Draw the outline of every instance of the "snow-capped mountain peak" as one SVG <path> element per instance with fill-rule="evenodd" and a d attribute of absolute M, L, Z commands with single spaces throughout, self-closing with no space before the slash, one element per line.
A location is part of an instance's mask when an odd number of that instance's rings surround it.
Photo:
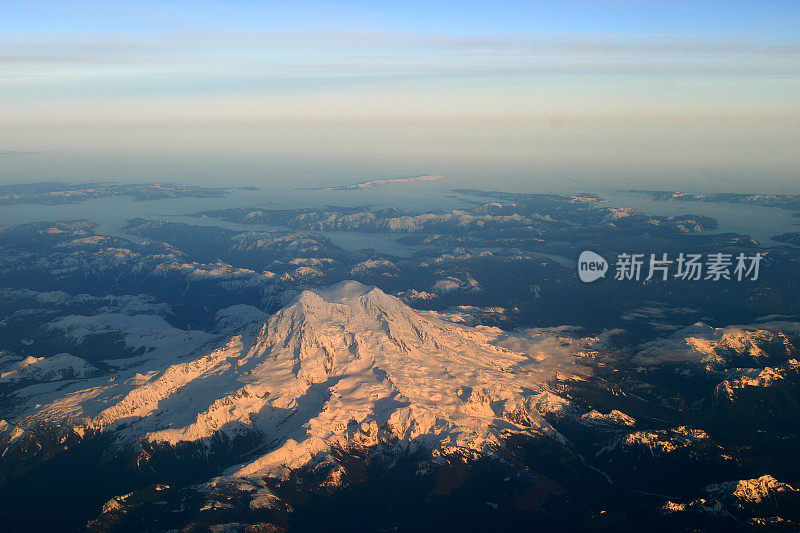
<path fill-rule="evenodd" d="M 566 403 L 547 390 L 546 382 L 558 372 L 562 377 L 574 369 L 574 359 L 560 358 L 557 363 L 499 346 L 500 329 L 464 327 L 412 309 L 379 289 L 350 281 L 328 289 L 302 292 L 294 301 L 265 321 L 242 326 L 234 337 L 220 339 L 151 371 L 138 368 L 110 382 L 93 382 L 44 406 L 39 413 L 67 412 L 62 402 L 69 401 L 72 420 L 83 419 L 83 428 L 117 434 L 121 445 L 134 445 L 142 439 L 163 447 L 205 442 L 222 433 L 226 442 L 244 436 L 269 450 L 265 455 L 227 471 L 234 476 L 280 476 L 295 468 L 334 461 L 331 448 L 363 447 L 383 452 L 423 446 L 435 453 L 482 453 L 501 445 L 505 433 L 555 433 L 540 414 L 551 406 L 561 409 Z"/>

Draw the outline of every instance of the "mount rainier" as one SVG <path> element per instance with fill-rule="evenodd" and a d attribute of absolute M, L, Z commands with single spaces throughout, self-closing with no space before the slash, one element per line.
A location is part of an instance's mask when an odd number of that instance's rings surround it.
<path fill-rule="evenodd" d="M 546 434 L 559 437 L 541 413 L 562 408 L 567 402 L 550 391 L 546 382 L 555 377 L 579 379 L 590 371 L 572 354 L 591 341 L 560 341 L 560 348 L 545 356 L 540 343 L 553 342 L 551 336 L 540 340 L 516 337 L 491 327 L 470 328 L 416 311 L 378 289 L 349 280 L 328 289 L 302 292 L 293 302 L 265 321 L 254 321 L 179 357 L 144 360 L 121 370 L 115 376 L 74 381 L 65 386 L 28 391 L 15 424 L 18 433 L 43 424 L 68 428 L 78 436 L 109 434 L 118 449 L 142 448 L 140 460 L 146 461 L 151 451 L 192 446 L 208 450 L 223 443 L 267 451 L 225 471 L 225 476 L 281 478 L 300 468 L 327 465 L 333 473 L 339 466 L 330 449 L 369 448 L 385 455 L 423 448 L 437 455 L 459 454 L 473 456 L 492 452 L 508 434 Z M 528 353 L 504 348 L 526 346 Z"/>

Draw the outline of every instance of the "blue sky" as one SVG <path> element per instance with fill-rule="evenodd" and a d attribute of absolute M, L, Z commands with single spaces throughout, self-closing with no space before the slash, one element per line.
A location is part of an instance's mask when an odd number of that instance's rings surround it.
<path fill-rule="evenodd" d="M 458 1 L 398 2 L 363 1 L 332 2 L 326 1 L 232 1 L 223 2 L 191 1 L 139 1 L 135 2 L 79 1 L 44 2 L 1 2 L 0 32 L 7 33 L 122 33 L 149 34 L 163 32 L 205 31 L 246 32 L 291 31 L 400 32 L 474 35 L 519 33 L 594 34 L 756 35 L 768 40 L 795 40 L 799 34 L 800 4 L 795 0 L 731 1 L 566 1 L 553 2 L 519 1 L 482 2 L 467 0 Z"/>
<path fill-rule="evenodd" d="M 197 153 L 264 155 L 293 159 L 423 160 L 429 172 L 459 162 L 459 167 L 498 168 L 581 163 L 584 168 L 626 164 L 631 172 L 666 165 L 682 168 L 753 168 L 797 176 L 800 117 L 800 1 L 641 2 L 615 1 L 509 2 L 261 2 L 239 1 L 0 2 L 0 152 Z"/>

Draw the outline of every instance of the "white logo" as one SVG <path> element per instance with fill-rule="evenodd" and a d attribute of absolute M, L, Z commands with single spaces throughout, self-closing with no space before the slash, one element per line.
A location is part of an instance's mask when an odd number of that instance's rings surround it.
<path fill-rule="evenodd" d="M 581 281 L 586 282 L 592 282 L 604 276 L 608 269 L 608 263 L 603 257 L 596 253 L 591 251 L 584 251 L 579 255 L 578 266 L 578 275 Z"/>

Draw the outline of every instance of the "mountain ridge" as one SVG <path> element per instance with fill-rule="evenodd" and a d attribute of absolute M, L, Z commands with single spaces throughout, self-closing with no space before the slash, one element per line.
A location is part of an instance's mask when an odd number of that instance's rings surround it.
<path fill-rule="evenodd" d="M 557 372 L 581 374 L 580 357 L 563 358 L 554 365 L 537 354 L 518 353 L 498 344 L 506 334 L 497 328 L 462 326 L 414 310 L 377 288 L 347 280 L 327 289 L 303 291 L 289 304 L 262 322 L 256 314 L 243 314 L 257 319 L 237 327 L 236 332 L 170 361 L 161 368 L 121 371 L 119 379 L 89 381 L 90 387 L 76 390 L 38 408 L 37 413 L 70 412 L 77 434 L 112 434 L 120 447 L 138 446 L 141 441 L 160 448 L 208 443 L 221 436 L 226 443 L 243 436 L 266 447 L 267 452 L 247 463 L 230 467 L 225 473 L 238 477 L 254 476 L 283 477 L 296 468 L 334 461 L 331 448 L 353 446 L 380 450 L 424 448 L 437 454 L 464 453 L 481 455 L 501 445 L 504 437 L 513 433 L 558 435 L 541 414 L 550 408 L 559 409 L 569 403 L 551 392 L 546 384 Z"/>

